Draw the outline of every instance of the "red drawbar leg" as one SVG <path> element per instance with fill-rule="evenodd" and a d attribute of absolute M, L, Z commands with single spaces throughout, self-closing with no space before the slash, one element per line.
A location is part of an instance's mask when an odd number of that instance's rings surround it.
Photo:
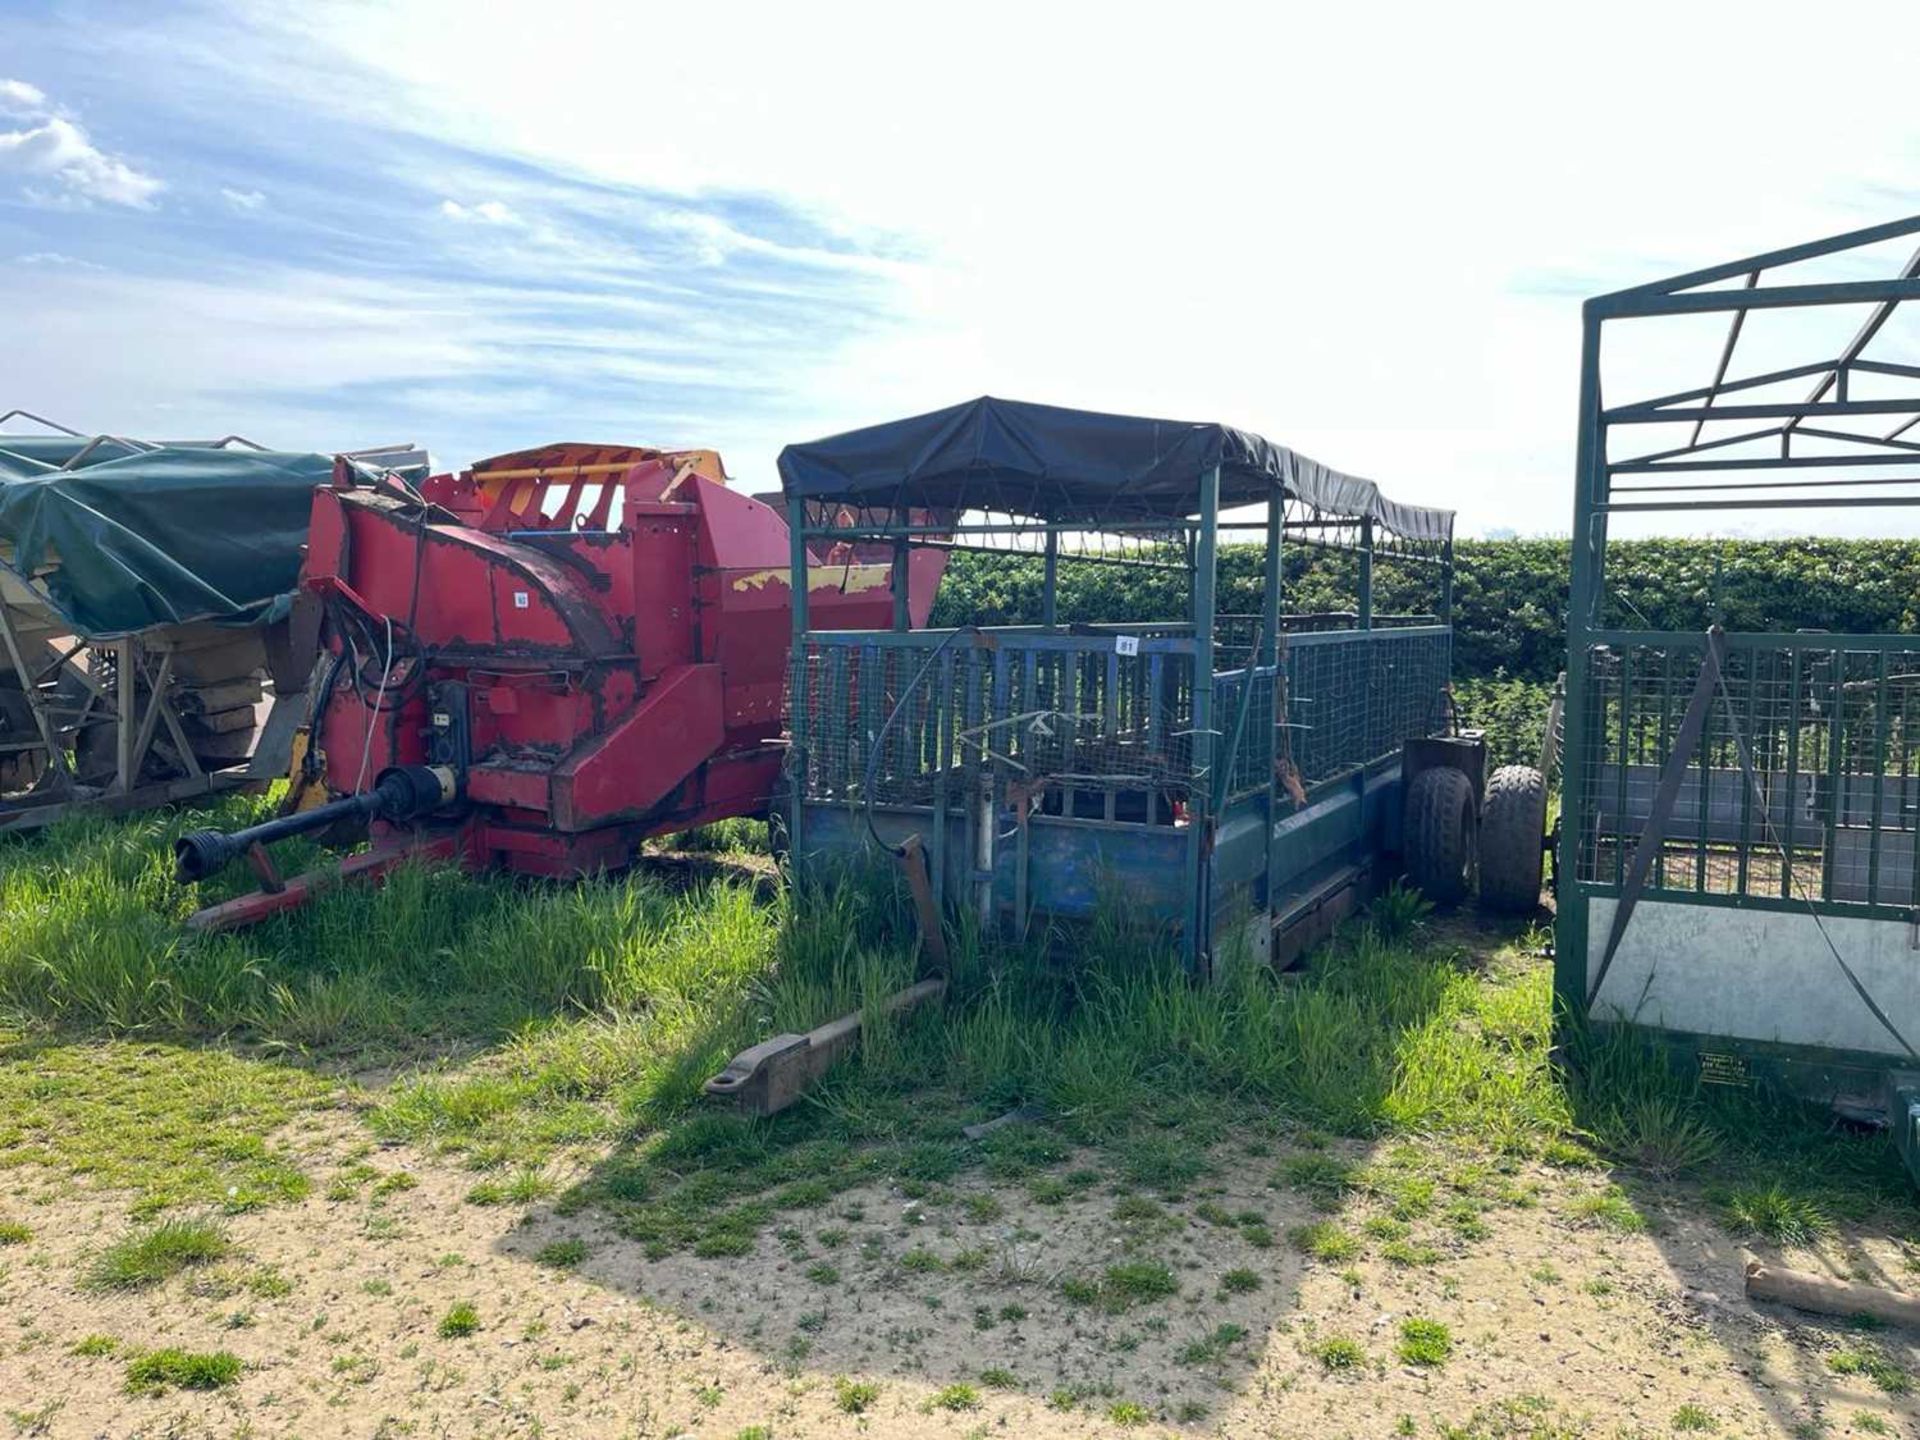
<path fill-rule="evenodd" d="M 460 836 L 451 834 L 399 843 L 385 843 L 343 859 L 337 870 L 311 871 L 284 881 L 278 889 L 257 891 L 199 910 L 186 921 L 187 928 L 200 931 L 217 931 L 244 927 L 301 907 L 335 881 L 364 881 L 378 884 L 399 865 L 416 860 L 447 860 L 460 852 Z"/>

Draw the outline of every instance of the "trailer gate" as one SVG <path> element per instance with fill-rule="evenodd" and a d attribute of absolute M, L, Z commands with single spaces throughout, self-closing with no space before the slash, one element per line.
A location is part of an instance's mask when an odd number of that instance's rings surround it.
<path fill-rule="evenodd" d="M 1920 503 L 1920 369 L 1890 323 L 1900 303 L 1920 296 L 1920 251 L 1906 259 L 1920 216 L 1607 295 L 1587 302 L 1573 539 L 1556 983 L 1560 1022 L 1632 1027 L 1698 1056 L 1703 1079 L 1743 1083 L 1764 1072 L 1817 1097 L 1883 1104 L 1898 1123 L 1911 1096 L 1920 1007 L 1920 635 L 1791 631 L 1719 633 L 1717 599 L 1698 605 L 1698 630 L 1652 628 L 1607 568 L 1610 531 L 1640 516 L 1910 508 Z M 1602 404 L 1603 342 L 1683 315 L 1728 317 L 1709 383 L 1649 400 Z M 1784 336 L 1802 344 L 1823 316 L 1842 327 L 1811 362 L 1747 371 L 1734 364 L 1749 315 L 1776 312 L 1771 357 Z M 1824 306 L 1860 306 L 1852 338 Z M 1890 244 L 1889 278 L 1860 280 Z"/>

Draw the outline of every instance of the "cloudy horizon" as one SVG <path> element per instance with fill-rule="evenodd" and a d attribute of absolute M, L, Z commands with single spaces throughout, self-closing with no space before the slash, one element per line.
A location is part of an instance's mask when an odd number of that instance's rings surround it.
<path fill-rule="evenodd" d="M 1777 29 L 1756 6 L 1613 6 L 1600 21 L 1516 6 L 1307 13 L 1201 4 L 1172 33 L 1151 10 L 975 6 L 960 20 L 882 6 L 696 8 L 197 3 L 65 3 L 0 14 L 0 297 L 12 341 L 0 355 L 0 400 L 91 431 L 250 435 L 292 449 L 418 441 L 445 464 L 561 438 L 718 447 L 743 487 L 768 489 L 781 444 L 986 394 L 1240 424 L 1421 503 L 1456 507 L 1466 534 L 1567 529 L 1581 297 L 1920 210 L 1920 120 L 1862 62 L 1915 52 L 1914 7 L 1867 3 L 1838 24 Z M 1626 365 L 1625 386 L 1705 380 L 1719 336 L 1697 325 Z M 1894 327 L 1887 352 L 1920 364 L 1920 329 Z M 1666 527 L 1740 533 L 1739 517 Z M 1856 514 L 1830 528 L 1886 529 Z"/>

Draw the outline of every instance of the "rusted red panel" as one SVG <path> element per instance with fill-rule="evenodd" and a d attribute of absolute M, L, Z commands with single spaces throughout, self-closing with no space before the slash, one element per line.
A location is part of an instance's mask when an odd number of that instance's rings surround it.
<path fill-rule="evenodd" d="M 584 830 L 600 824 L 641 819 L 723 745 L 721 670 L 717 665 L 688 665 L 668 672 L 652 685 L 638 707 L 603 734 L 581 744 L 554 770 L 552 817 L 561 830 Z"/>
<path fill-rule="evenodd" d="M 466 796 L 472 803 L 517 808 L 544 814 L 550 808 L 551 769 L 514 768 L 511 764 L 496 765 L 482 764 L 472 767 L 468 772 Z"/>

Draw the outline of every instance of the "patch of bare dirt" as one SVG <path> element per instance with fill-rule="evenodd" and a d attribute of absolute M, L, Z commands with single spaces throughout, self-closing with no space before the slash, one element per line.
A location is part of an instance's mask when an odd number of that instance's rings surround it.
<path fill-rule="evenodd" d="M 1837 1374 L 1833 1354 L 1864 1343 L 1906 1374 L 1920 1374 L 1913 1335 L 1861 1332 L 1750 1306 L 1741 1295 L 1741 1250 L 1677 1195 L 1642 1198 L 1648 1233 L 1611 1233 L 1570 1208 L 1603 1183 L 1587 1173 L 1540 1170 L 1515 1178 L 1528 1200 L 1484 1212 L 1489 1233 L 1459 1248 L 1395 1265 L 1376 1236 L 1356 1259 L 1310 1261 L 1287 1242 L 1288 1229 L 1324 1219 L 1301 1193 L 1270 1184 L 1273 1157 L 1224 1158 L 1216 1183 L 1177 1203 L 1116 1196 L 1097 1186 L 1045 1205 L 1020 1188 L 968 1182 L 916 1202 L 881 1183 L 781 1218 L 746 1256 L 650 1260 L 595 1218 L 467 1204 L 475 1175 L 398 1148 L 370 1148 L 347 1116 L 327 1115 L 302 1134 L 318 1193 L 299 1205 L 231 1217 L 236 1257 L 137 1294 L 97 1295 L 79 1284 L 89 1257 L 126 1229 L 124 1196 L 50 1191 L 25 1172 L 8 1172 L 0 1211 L 28 1221 L 33 1240 L 0 1250 L 0 1407 L 16 1433 L 54 1436 L 633 1437 L 774 1437 L 1151 1434 L 1290 1436 L 1671 1434 L 1682 1411 L 1718 1436 L 1919 1435 L 1911 1395 L 1888 1394 L 1868 1373 Z M 125 1390 L 125 1353 L 160 1346 L 232 1351 L 246 1368 L 231 1388 L 140 1397 Z M 1828 1264 L 1910 1283 L 1905 1252 L 1890 1239 L 1850 1231 L 1799 1266 Z M 1075 1301 L 1062 1288 L 1125 1264 L 1166 1265 L 1179 1291 L 1129 1304 L 1112 1291 Z M 1454 1346 L 1444 1364 L 1411 1365 L 1396 1352 L 1407 1318 L 1442 1321 Z M 551 1244 L 583 1241 L 586 1259 L 562 1270 L 534 1258 Z M 440 1322 L 461 1302 L 476 1308 L 479 1330 L 444 1336 Z M 1359 1346 L 1358 1362 L 1331 1369 L 1321 1355 L 1336 1337 Z M 92 1334 L 119 1340 L 118 1355 L 72 1354 Z M 352 1198 L 325 1199 L 330 1177 L 352 1175 Z M 859 1410 L 841 1379 L 878 1387 Z M 1334 1217 L 1359 1236 L 1361 1214 Z"/>

